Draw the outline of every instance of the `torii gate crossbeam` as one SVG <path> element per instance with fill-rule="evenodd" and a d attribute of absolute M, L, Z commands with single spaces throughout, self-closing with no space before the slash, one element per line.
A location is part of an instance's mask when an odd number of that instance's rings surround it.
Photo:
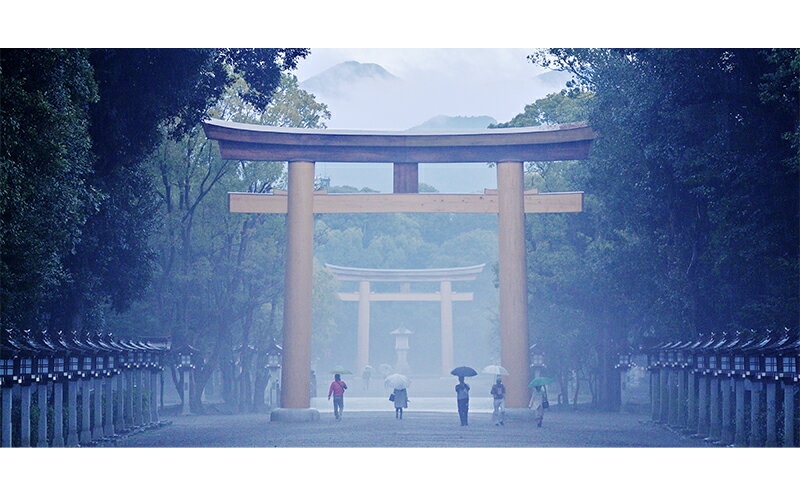
<path fill-rule="evenodd" d="M 586 123 L 577 123 L 537 127 L 464 131 L 456 133 L 428 132 L 375 132 L 309 129 L 293 129 L 234 123 L 212 119 L 203 123 L 207 137 L 218 141 L 224 159 L 264 161 L 288 161 L 288 192 L 286 196 L 287 230 L 287 252 L 285 281 L 283 370 L 281 398 L 283 408 L 272 412 L 273 420 L 302 421 L 318 418 L 319 412 L 310 408 L 311 295 L 313 264 L 313 216 L 319 206 L 327 202 L 313 192 L 315 162 L 394 163 L 395 195 L 383 195 L 374 210 L 387 204 L 404 205 L 389 211 L 407 211 L 409 200 L 404 197 L 418 194 L 418 163 L 496 162 L 497 190 L 496 204 L 499 226 L 499 256 L 501 364 L 511 373 L 506 379 L 507 392 L 506 401 L 509 412 L 526 407 L 529 394 L 527 384 L 529 371 L 524 216 L 528 210 L 523 177 L 523 161 L 579 160 L 587 158 L 596 134 Z M 581 211 L 573 205 L 567 208 L 562 205 L 549 208 L 546 212 L 564 212 Z M 359 198 L 333 199 L 337 203 L 360 204 Z M 441 202 L 436 208 L 424 211 L 453 211 Z M 471 205 L 484 200 L 472 196 L 465 201 Z M 362 205 L 357 211 L 368 212 Z M 469 211 L 459 207 L 455 212 Z"/>

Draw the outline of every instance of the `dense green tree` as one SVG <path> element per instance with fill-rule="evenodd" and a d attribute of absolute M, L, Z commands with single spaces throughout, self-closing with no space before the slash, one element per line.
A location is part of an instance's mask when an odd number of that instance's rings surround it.
<path fill-rule="evenodd" d="M 249 83 L 238 96 L 262 110 L 280 84 L 280 71 L 293 68 L 309 51 L 302 49 L 96 49 L 88 50 L 2 50 L 3 101 L 2 110 L 4 148 L 3 163 L 4 196 L 3 213 L 3 304 L 13 310 L 3 312 L 5 326 L 68 328 L 102 327 L 106 302 L 117 311 L 125 308 L 146 289 L 153 268 L 154 254 L 148 247 L 148 237 L 158 223 L 154 187 L 142 161 L 160 142 L 162 128 L 177 138 L 192 130 L 238 76 Z"/>
<path fill-rule="evenodd" d="M 202 126 L 196 126 L 180 139 L 171 139 L 166 133 L 160 147 L 144 162 L 156 188 L 156 207 L 162 223 L 150 241 L 156 256 L 156 271 L 145 298 L 111 325 L 124 332 L 135 326 L 135 331 L 152 335 L 167 334 L 176 345 L 187 343 L 202 351 L 205 362 L 196 369 L 194 393 L 190 399 L 193 410 L 201 410 L 200 397 L 212 370 L 221 369 L 223 377 L 223 398 L 246 409 L 252 407 L 253 390 L 262 390 L 266 383 L 263 364 L 250 349 L 265 348 L 272 337 L 280 342 L 280 320 L 282 312 L 284 242 L 284 217 L 277 215 L 229 214 L 227 195 L 229 191 L 267 192 L 285 184 L 284 164 L 280 163 L 260 163 L 221 159 L 216 142 L 205 139 Z M 230 90 L 210 113 L 214 117 L 261 125 L 322 126 L 329 115 L 327 108 L 298 87 L 296 77 L 285 75 L 269 106 L 262 111 L 241 97 L 248 84 L 242 79 L 235 81 Z M 315 314 L 319 338 L 324 340 L 330 317 L 329 300 L 334 291 L 329 290 L 315 295 Z"/>
<path fill-rule="evenodd" d="M 9 50 L 5 49 L 0 52 L 0 134 L 2 141 L 0 145 L 0 308 L 3 327 L 40 327 L 44 324 L 41 309 L 62 286 L 70 281 L 70 273 L 64 261 L 79 245 L 87 218 L 96 210 L 104 195 L 87 182 L 92 171 L 93 158 L 89 131 L 89 105 L 97 100 L 97 88 L 86 50 Z"/>
<path fill-rule="evenodd" d="M 629 344 L 638 345 L 661 339 L 691 337 L 701 332 L 795 326 L 798 320 L 798 163 L 797 156 L 798 102 L 797 50 L 565 50 L 538 52 L 532 60 L 575 74 L 570 90 L 531 105 L 508 125 L 548 124 L 548 116 L 580 116 L 566 102 L 584 99 L 587 119 L 599 135 L 589 160 L 580 166 L 563 165 L 529 166 L 530 180 L 543 182 L 542 171 L 568 181 L 564 185 L 587 191 L 584 215 L 568 216 L 559 227 L 558 215 L 529 224 L 532 313 L 547 311 L 554 329 L 573 341 L 592 344 L 584 355 L 594 355 L 600 401 L 609 408 L 618 400 L 613 364 L 615 351 Z M 570 348 L 560 343 L 554 353 Z"/>

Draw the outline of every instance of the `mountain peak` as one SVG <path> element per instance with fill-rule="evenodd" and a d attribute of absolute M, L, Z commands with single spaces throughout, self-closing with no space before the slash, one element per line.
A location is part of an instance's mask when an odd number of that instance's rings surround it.
<path fill-rule="evenodd" d="M 392 82 L 400 79 L 378 64 L 372 63 L 364 63 L 351 60 L 337 64 L 302 82 L 300 86 L 305 90 L 318 95 L 335 96 L 340 96 L 352 90 L 353 86 L 369 82 Z"/>
<path fill-rule="evenodd" d="M 430 130 L 444 131 L 473 130 L 486 129 L 491 124 L 498 123 L 493 117 L 484 115 L 480 116 L 454 116 L 438 115 L 420 124 L 409 129 L 409 131 Z"/>

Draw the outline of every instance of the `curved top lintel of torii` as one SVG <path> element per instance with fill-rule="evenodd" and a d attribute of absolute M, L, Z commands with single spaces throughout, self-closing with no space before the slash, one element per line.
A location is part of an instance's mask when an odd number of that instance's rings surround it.
<path fill-rule="evenodd" d="M 460 281 L 474 280 L 483 269 L 485 264 L 462 267 L 423 269 L 383 269 L 348 267 L 339 266 L 326 263 L 325 267 L 340 280 L 366 281 L 373 282 L 427 282 Z"/>

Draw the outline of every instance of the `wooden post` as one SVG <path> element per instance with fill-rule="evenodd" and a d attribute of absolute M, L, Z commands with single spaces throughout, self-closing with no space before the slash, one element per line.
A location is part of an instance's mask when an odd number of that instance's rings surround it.
<path fill-rule="evenodd" d="M 313 262 L 313 230 L 314 226 L 313 209 L 314 163 L 309 161 L 290 161 L 288 165 L 288 190 L 287 235 L 284 310 L 284 335 L 281 404 L 284 409 L 307 409 L 310 405 L 310 357 L 311 353 Z"/>
<path fill-rule="evenodd" d="M 39 383 L 37 386 L 37 404 L 39 411 L 39 415 L 37 425 L 37 442 L 36 447 L 48 447 L 47 431 L 48 417 L 48 386 L 44 383 Z"/>
<path fill-rule="evenodd" d="M 357 344 L 358 367 L 357 372 L 361 372 L 369 362 L 369 343 L 370 321 L 370 281 L 361 280 L 359 284 Z"/>
<path fill-rule="evenodd" d="M 124 381 L 125 371 L 121 369 L 121 372 L 113 377 L 112 382 L 116 392 L 116 411 L 114 417 L 114 429 L 116 433 L 119 433 L 126 429 L 124 417 L 125 417 L 125 411 L 124 406 L 125 402 L 124 398 L 125 394 L 125 383 Z"/>
<path fill-rule="evenodd" d="M 441 343 L 441 356 L 442 376 L 448 376 L 454 365 L 454 350 L 452 298 L 452 281 L 442 281 L 440 284 L 440 292 L 441 296 L 440 307 Z"/>
<path fill-rule="evenodd" d="M 508 408 L 526 408 L 530 393 L 527 385 L 529 370 L 529 346 L 527 312 L 527 282 L 524 209 L 523 199 L 524 193 L 524 182 L 523 163 L 519 161 L 499 161 L 497 165 L 499 261 L 499 311 L 502 365 L 511 373 L 505 380 L 507 392 L 506 403 Z"/>
<path fill-rule="evenodd" d="M 418 163 L 394 163 L 393 170 L 393 193 L 419 193 L 418 167 Z"/>

